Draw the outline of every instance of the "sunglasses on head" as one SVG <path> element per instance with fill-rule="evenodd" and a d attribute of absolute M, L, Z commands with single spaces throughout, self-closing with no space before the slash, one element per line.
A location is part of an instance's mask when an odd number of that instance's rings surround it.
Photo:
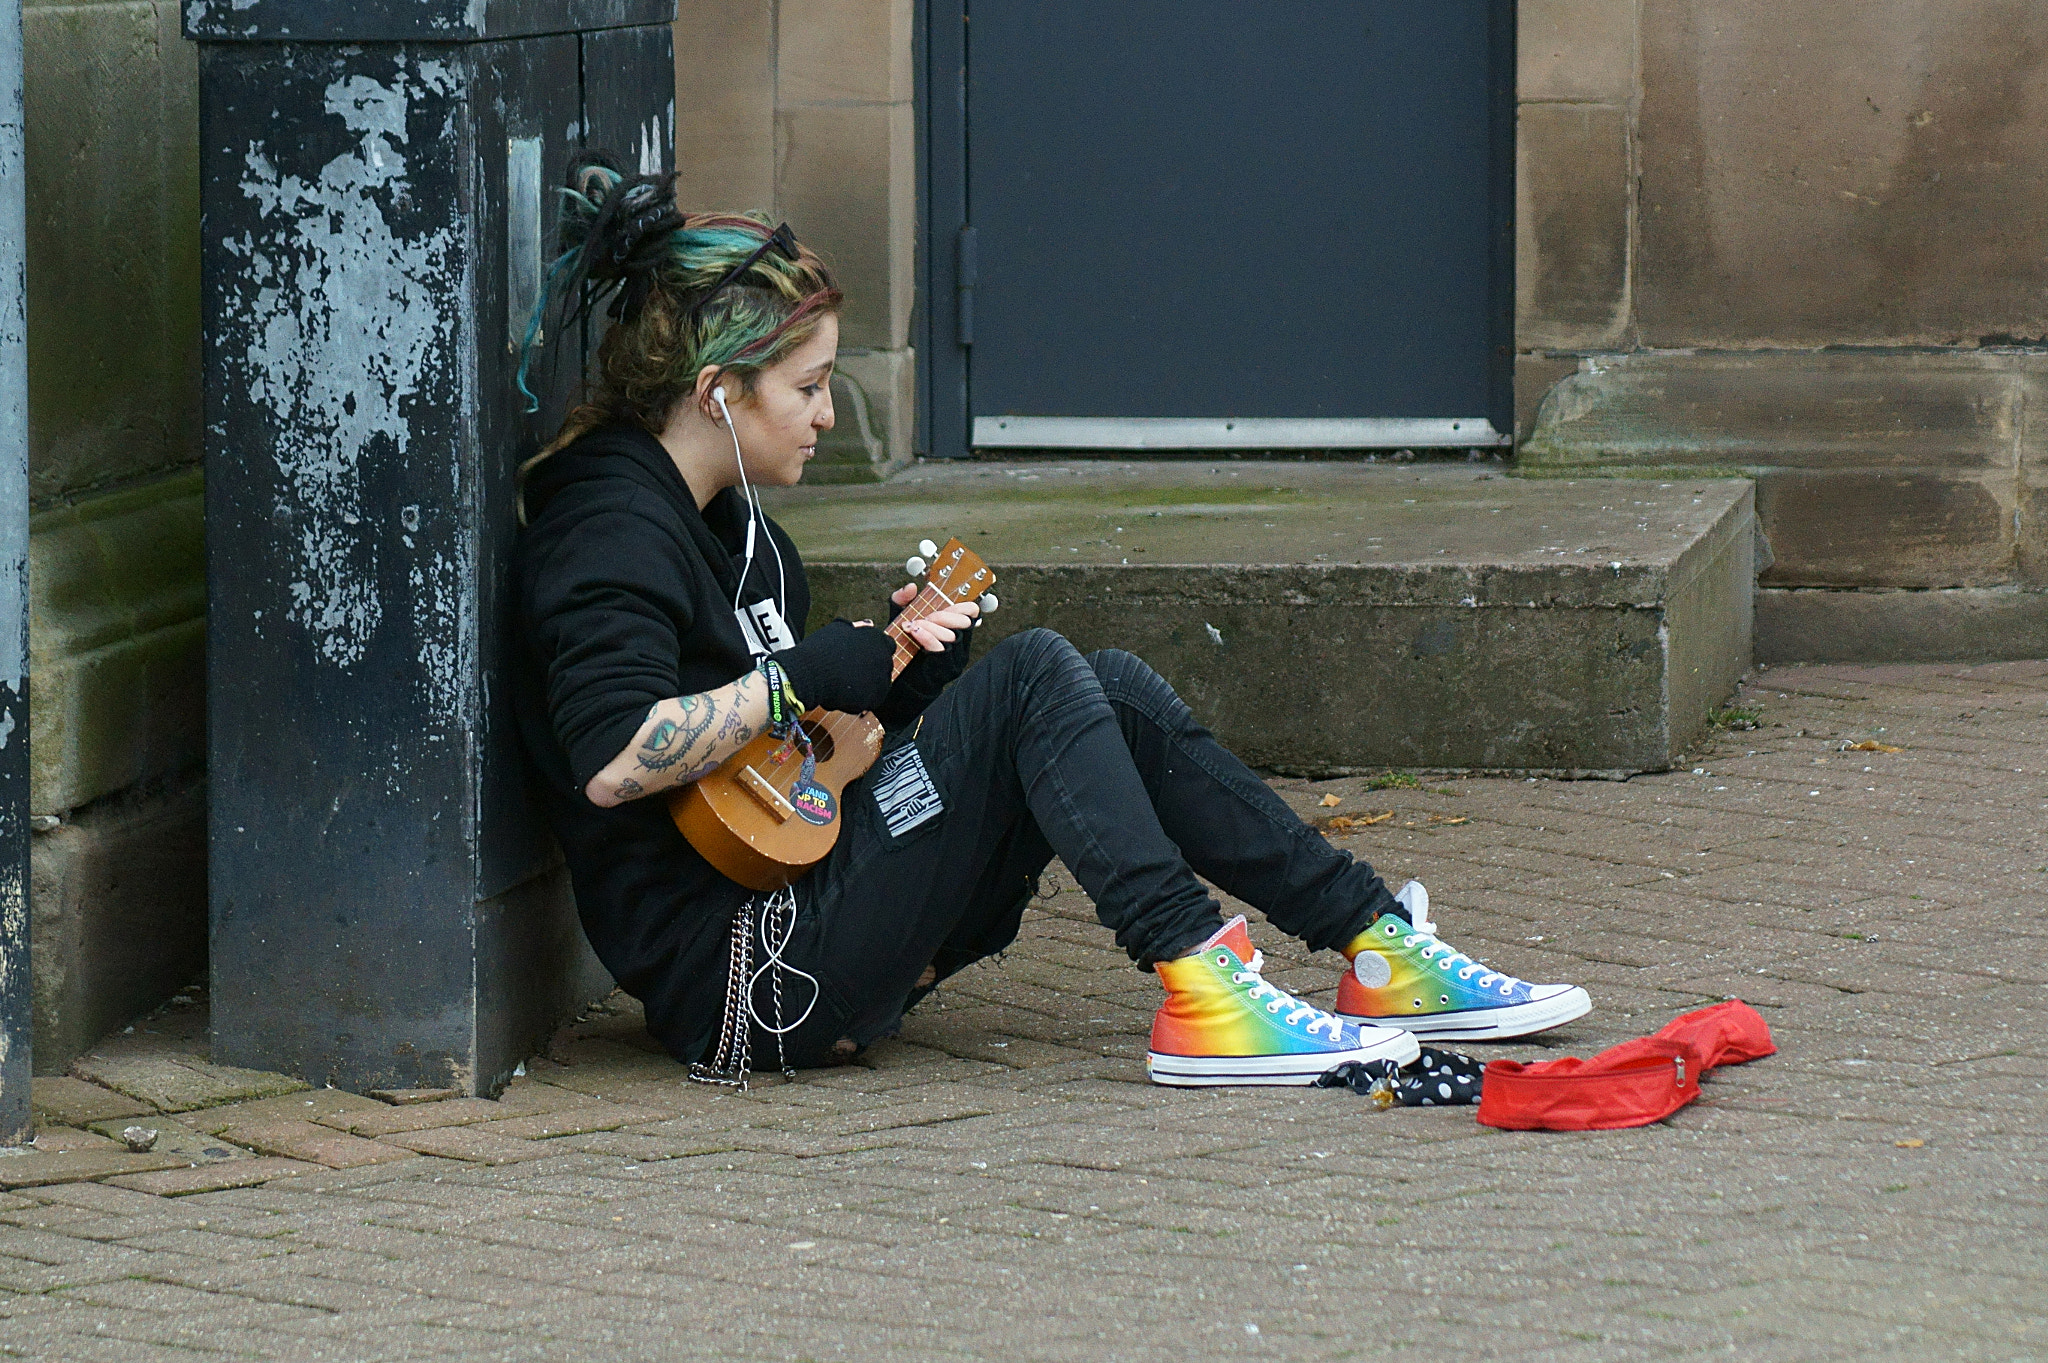
<path fill-rule="evenodd" d="M 752 268 L 769 250 L 775 250 L 787 260 L 793 263 L 799 259 L 799 248 L 786 222 L 777 226 L 759 246 L 746 259 L 720 279 L 694 306 L 693 312 L 700 312 L 713 298 Z"/>

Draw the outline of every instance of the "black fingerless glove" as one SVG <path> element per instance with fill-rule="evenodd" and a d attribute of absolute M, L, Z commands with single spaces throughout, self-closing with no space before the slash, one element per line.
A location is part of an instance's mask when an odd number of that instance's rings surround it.
<path fill-rule="evenodd" d="M 856 713 L 874 711 L 883 705 L 890 692 L 895 643 L 880 627 L 855 627 L 844 619 L 837 619 L 808 635 L 792 648 L 771 655 L 781 667 L 800 702 L 806 707 L 820 706 L 828 710 Z"/>
<path fill-rule="evenodd" d="M 916 718 L 967 668 L 975 626 L 970 625 L 939 653 L 920 649 L 891 688 L 884 705 L 874 713 L 886 728 L 896 728 Z"/>

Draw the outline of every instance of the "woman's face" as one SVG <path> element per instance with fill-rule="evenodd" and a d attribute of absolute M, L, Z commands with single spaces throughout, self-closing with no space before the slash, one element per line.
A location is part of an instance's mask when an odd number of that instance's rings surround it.
<path fill-rule="evenodd" d="M 836 356 L 839 333 L 838 317 L 827 314 L 810 337 L 774 365 L 759 372 L 750 393 L 729 406 L 744 457 L 748 475 L 753 482 L 774 486 L 792 486 L 801 479 L 805 463 L 815 455 L 818 433 L 831 429 L 835 421 L 829 383 Z"/>

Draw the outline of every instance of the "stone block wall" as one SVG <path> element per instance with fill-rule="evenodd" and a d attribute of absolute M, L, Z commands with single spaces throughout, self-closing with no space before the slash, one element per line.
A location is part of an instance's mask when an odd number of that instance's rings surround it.
<path fill-rule="evenodd" d="M 171 3 L 27 3 L 24 9 L 31 497 L 30 587 L 34 1043 L 37 1072 L 59 1072 L 96 1038 L 204 974 L 206 931 L 203 758 L 203 577 L 200 442 L 196 60 Z"/>
<path fill-rule="evenodd" d="M 2007 0 L 1521 0 L 1517 403 L 1523 467 L 1538 472 L 1726 469 L 1758 478 L 1758 510 L 1776 555 L 1758 597 L 1758 654 L 1766 659 L 2037 657 L 2048 640 L 2048 567 L 2043 564 L 2040 376 L 2048 370 L 2048 256 L 2039 245 L 2048 199 L 2048 10 Z"/>
<path fill-rule="evenodd" d="M 676 23 L 678 196 L 690 210 L 762 210 L 785 220 L 827 259 L 846 294 L 840 368 L 833 385 L 838 425 L 822 444 L 806 479 L 823 482 L 875 479 L 911 460 L 914 437 L 914 361 L 909 342 L 914 286 L 916 183 L 912 0 L 680 0 Z"/>

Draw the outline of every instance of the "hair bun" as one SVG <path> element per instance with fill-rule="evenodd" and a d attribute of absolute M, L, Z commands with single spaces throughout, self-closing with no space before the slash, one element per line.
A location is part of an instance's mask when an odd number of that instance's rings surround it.
<path fill-rule="evenodd" d="M 598 286 L 600 292 L 617 290 L 609 312 L 616 319 L 637 313 L 653 286 L 666 254 L 668 236 L 686 223 L 674 200 L 673 175 L 627 175 L 619 161 L 608 152 L 593 150 L 580 153 L 570 164 L 559 235 L 562 253 L 576 261 L 573 273 L 579 289 L 584 281 Z"/>
<path fill-rule="evenodd" d="M 677 210 L 669 177 L 637 177 L 632 180 L 622 181 L 613 192 L 618 201 L 618 213 L 613 223 L 605 262 L 611 269 L 623 271 L 650 238 L 673 231 L 684 224 L 684 216 Z M 594 277 L 605 278 L 603 273 L 594 270 Z"/>

